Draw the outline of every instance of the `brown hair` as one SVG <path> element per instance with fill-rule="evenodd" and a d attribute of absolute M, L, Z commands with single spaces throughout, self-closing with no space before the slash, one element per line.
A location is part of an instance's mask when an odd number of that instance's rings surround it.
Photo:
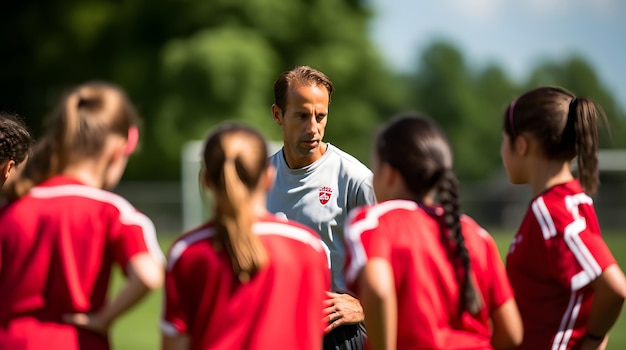
<path fill-rule="evenodd" d="M 452 169 L 453 157 L 449 143 L 443 132 L 433 120 L 426 116 L 409 112 L 400 115 L 393 119 L 379 134 L 376 141 L 376 152 L 380 161 L 388 164 L 400 173 L 407 187 L 419 204 L 434 188 L 444 211 L 444 220 L 445 228 L 441 229 L 440 233 L 445 239 L 445 243 L 450 238 L 455 241 L 455 252 L 464 267 L 463 275 L 457 276 L 464 292 L 461 295 L 461 306 L 473 314 L 477 314 L 482 307 L 482 300 L 470 274 L 471 268 L 469 253 L 465 244 L 460 218 L 461 214 L 458 195 L 458 182 Z"/>
<path fill-rule="evenodd" d="M 29 131 L 23 122 L 17 115 L 0 112 L 0 163 L 11 160 L 18 164 L 22 163 L 28 154 L 33 142 Z"/>
<path fill-rule="evenodd" d="M 603 112 L 591 99 L 584 97 L 578 97 L 563 88 L 555 87 L 540 87 L 527 92 L 511 103 L 505 112 L 503 128 L 513 144 L 516 136 L 526 133 L 530 134 L 539 142 L 546 157 L 556 160 L 570 161 L 577 156 L 579 178 L 585 191 L 592 195 L 596 193 L 599 182 L 598 165 L 598 135 L 597 122 L 598 118 Z"/>
<path fill-rule="evenodd" d="M 204 151 L 205 180 L 207 185 L 214 193 L 214 220 L 217 241 L 225 247 L 231 259 L 233 270 L 241 282 L 245 282 L 268 262 L 267 254 L 258 236 L 252 232 L 252 226 L 255 220 L 249 197 L 250 193 L 257 188 L 264 172 L 268 165 L 268 153 L 266 144 L 263 137 L 254 129 L 238 124 L 223 124 L 214 131 L 207 139 Z"/>
<path fill-rule="evenodd" d="M 17 179 L 13 182 L 5 194 L 10 199 L 15 199 L 21 197 L 33 187 L 51 177 L 62 173 L 68 165 L 77 160 L 100 155 L 108 135 L 115 134 L 128 137 L 130 128 L 136 125 L 138 121 L 134 106 L 130 102 L 123 90 L 111 84 L 102 82 L 89 82 L 73 89 L 63 97 L 55 110 L 48 118 L 46 132 L 37 143 L 33 149 L 31 159 L 26 165 Z"/>
<path fill-rule="evenodd" d="M 327 89 L 330 103 L 332 94 L 334 90 L 334 86 L 328 77 L 323 73 L 308 66 L 297 66 L 282 73 L 275 82 L 274 89 L 275 104 L 284 112 L 287 101 L 287 92 L 289 87 L 304 85 L 319 85 L 323 86 Z"/>

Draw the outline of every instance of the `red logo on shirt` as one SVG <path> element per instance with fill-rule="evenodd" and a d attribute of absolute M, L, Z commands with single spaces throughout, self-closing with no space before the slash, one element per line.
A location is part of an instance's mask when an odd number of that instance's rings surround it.
<path fill-rule="evenodd" d="M 331 197 L 332 193 L 332 189 L 329 187 L 321 187 L 319 191 L 319 200 L 322 205 L 324 205 L 328 203 Z"/>

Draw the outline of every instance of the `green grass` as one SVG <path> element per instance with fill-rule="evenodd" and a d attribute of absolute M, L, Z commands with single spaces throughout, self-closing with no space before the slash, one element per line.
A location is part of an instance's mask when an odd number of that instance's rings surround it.
<path fill-rule="evenodd" d="M 161 308 L 161 290 L 151 294 L 140 304 L 119 319 L 113 327 L 112 332 L 112 338 L 113 348 L 117 350 L 158 349 L 160 340 L 159 324 Z M 606 233 L 605 239 L 613 254 L 622 268 L 626 265 L 626 234 L 612 233 Z M 620 331 L 626 329 L 626 312 L 623 312 L 610 333 L 608 349 L 626 349 L 626 332 Z M 513 233 L 500 233 L 492 232 L 503 258 L 506 254 Z M 164 251 L 168 248 L 174 238 L 174 236 L 159 236 L 159 239 Z M 121 280 L 118 273 L 115 276 L 112 290 L 115 292 L 120 285 Z"/>

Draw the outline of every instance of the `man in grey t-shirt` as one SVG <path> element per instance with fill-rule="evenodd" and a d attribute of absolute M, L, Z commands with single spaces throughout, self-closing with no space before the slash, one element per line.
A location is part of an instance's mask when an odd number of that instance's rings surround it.
<path fill-rule="evenodd" d="M 329 292 L 324 313 L 329 324 L 324 341 L 324 349 L 360 349 L 364 348 L 365 334 L 363 325 L 364 315 L 359 301 L 346 292 L 343 270 L 345 258 L 343 228 L 350 210 L 357 206 L 375 203 L 371 171 L 355 158 L 330 144 L 323 142 L 324 131 L 327 122 L 328 108 L 333 90 L 332 82 L 321 72 L 306 66 L 298 66 L 281 74 L 274 86 L 275 102 L 272 106 L 273 119 L 282 128 L 283 148 L 269 158 L 277 171 L 275 183 L 267 197 L 267 207 L 271 212 L 306 225 L 316 231 L 326 246 L 332 275 L 333 292 Z"/>

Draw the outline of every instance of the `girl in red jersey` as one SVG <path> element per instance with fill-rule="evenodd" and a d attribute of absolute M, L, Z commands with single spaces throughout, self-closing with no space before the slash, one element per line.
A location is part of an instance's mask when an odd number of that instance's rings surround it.
<path fill-rule="evenodd" d="M 162 348 L 166 350 L 179 349 L 321 349 L 325 323 L 323 311 L 325 293 L 330 287 L 330 276 L 327 259 L 318 236 L 305 226 L 279 219 L 267 213 L 265 196 L 274 179 L 274 169 L 268 166 L 267 146 L 259 133 L 250 128 L 232 124 L 226 124 L 216 129 L 207 139 L 204 152 L 204 168 L 201 175 L 202 181 L 213 195 L 213 218 L 202 226 L 185 234 L 174 243 L 169 252 L 166 272 L 165 305 L 161 327 L 162 333 Z"/>
<path fill-rule="evenodd" d="M 9 177 L 12 170 L 16 169 L 26 158 L 32 144 L 31 136 L 28 130 L 21 120 L 12 115 L 4 113 L 0 113 L 0 186 L 1 188 Z"/>
<path fill-rule="evenodd" d="M 458 202 L 457 183 L 452 167 L 452 152 L 444 135 L 432 119 L 416 114 L 405 114 L 395 119 L 383 129 L 377 138 L 373 159 L 374 173 L 374 188 L 379 204 L 362 208 L 352 213 L 347 229 L 348 262 L 346 270 L 346 278 L 361 301 L 365 310 L 369 344 L 372 349 L 502 349 L 513 347 L 521 342 L 522 331 L 520 318 L 504 268 L 495 243 L 489 234 L 467 216 L 461 215 Z"/>
<path fill-rule="evenodd" d="M 129 202 L 108 190 L 119 182 L 138 137 L 134 109 L 120 89 L 104 83 L 87 83 L 76 88 L 63 98 L 56 112 L 52 114 L 49 126 L 20 175 L 10 186 L 14 200 L 3 207 L 0 220 L 0 348 L 16 350 L 27 349 L 109 349 L 107 330 L 115 319 L 138 302 L 149 290 L 161 287 L 163 280 L 163 256 L 156 240 L 155 229 L 150 219 L 136 210 Z M 112 300 L 106 301 L 111 268 L 116 261 L 126 274 L 126 282 Z"/>
<path fill-rule="evenodd" d="M 507 270 L 522 316 L 525 333 L 521 349 L 603 349 L 606 345 L 608 332 L 619 315 L 626 292 L 624 276 L 602 238 L 592 200 L 587 194 L 595 195 L 598 184 L 598 142 L 597 127 L 598 109 L 590 99 L 576 96 L 562 88 L 552 87 L 541 87 L 526 93 L 511 103 L 504 114 L 504 121 L 501 156 L 511 182 L 515 184 L 529 184 L 534 195 L 521 225 L 511 244 L 507 257 Z M 570 169 L 571 161 L 577 156 L 579 180 L 574 178 Z"/>

